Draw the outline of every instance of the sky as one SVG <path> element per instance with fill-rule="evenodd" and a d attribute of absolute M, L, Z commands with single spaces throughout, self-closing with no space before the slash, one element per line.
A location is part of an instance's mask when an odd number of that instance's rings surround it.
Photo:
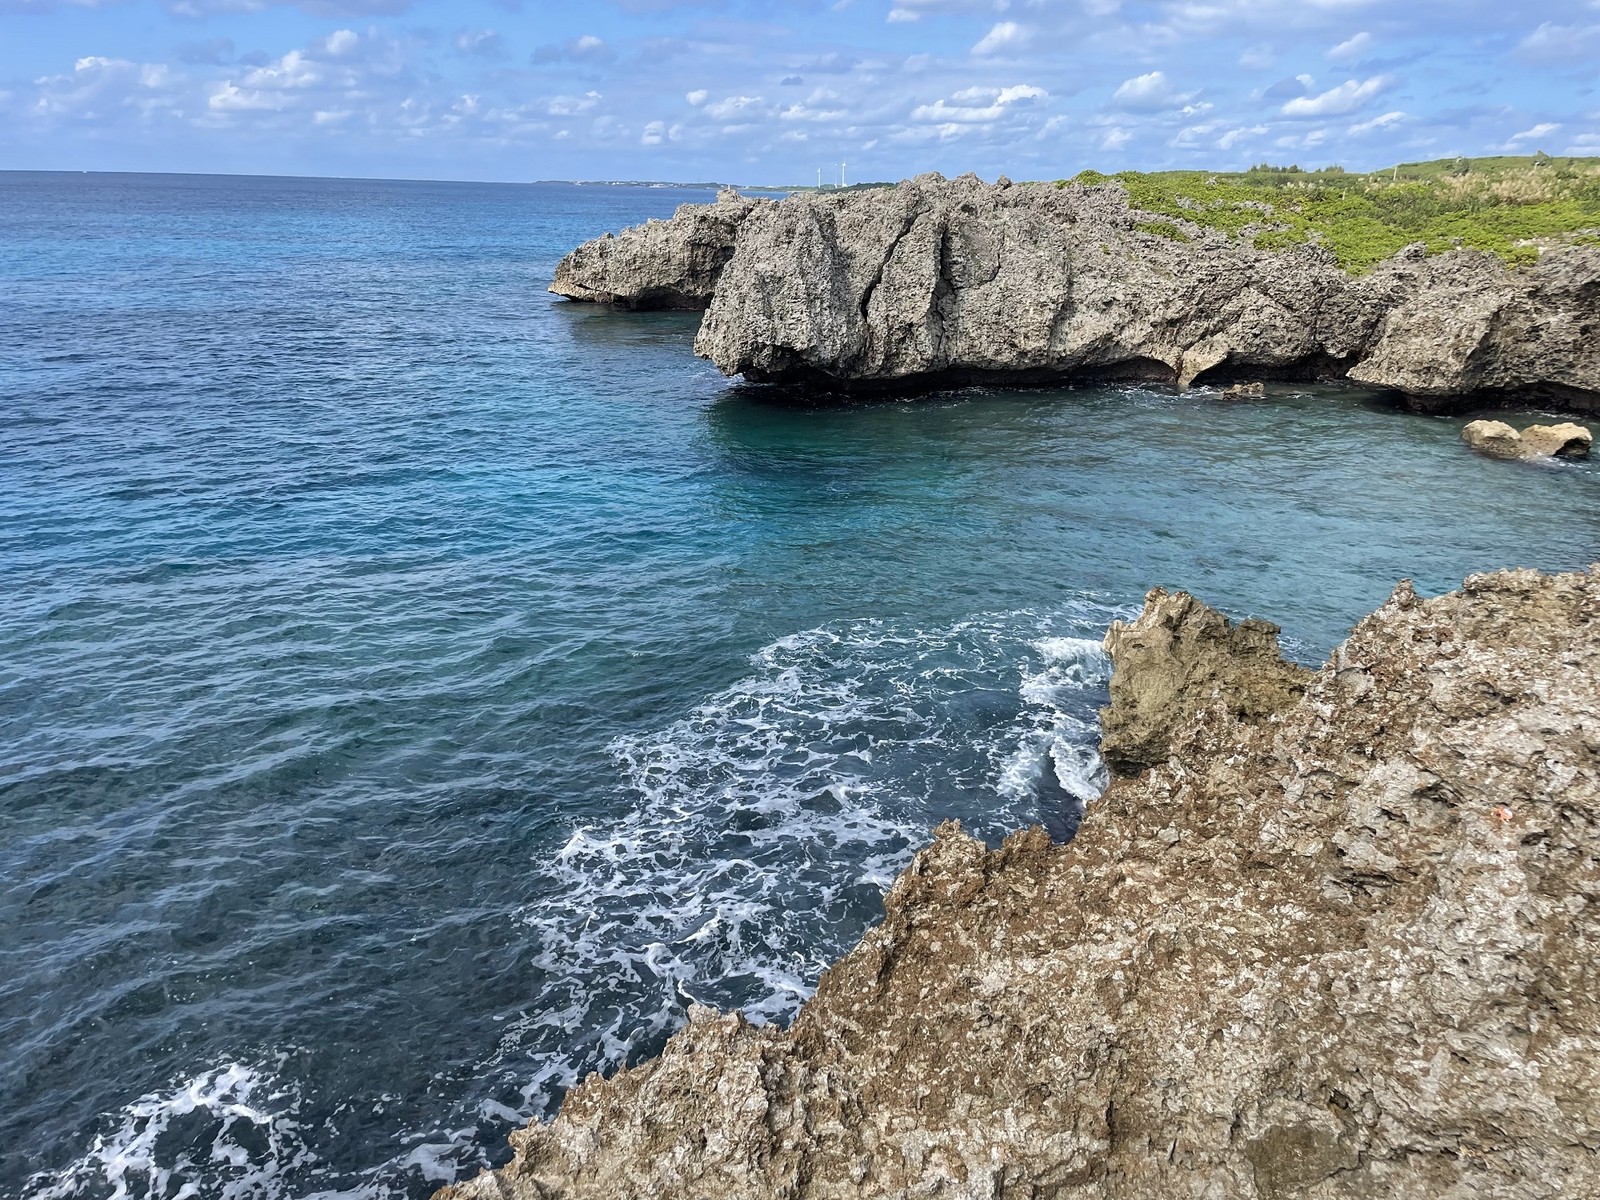
<path fill-rule="evenodd" d="M 1510 153 L 1600 154 L 1600 0 L 704 0 L 598 0 L 559 4 L 528 0 L 0 0 L 0 169 L 139 170 L 484 180 L 622 179 L 784 184 L 847 181 L 894 180 L 929 170 L 1042 180 L 1094 169 L 1239 168 L 1263 161 L 1369 169 L 1422 158 Z"/>

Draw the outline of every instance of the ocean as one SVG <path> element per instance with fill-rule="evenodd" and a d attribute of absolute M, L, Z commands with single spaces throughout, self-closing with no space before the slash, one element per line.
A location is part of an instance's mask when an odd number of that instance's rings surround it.
<path fill-rule="evenodd" d="M 1432 594 L 1491 567 L 1574 568 L 1600 557 L 1600 465 L 1492 463 L 1463 449 L 1459 419 L 1410 415 L 1359 389 L 1284 384 L 1259 403 L 1133 387 L 951 391 L 915 400 L 856 400 L 747 387 L 692 357 L 695 314 L 625 314 L 546 295 L 557 258 L 581 240 L 711 196 L 676 189 L 0 172 L 0 1050 L 0 1195 L 258 1200 L 415 1197 L 504 1158 L 507 1131 L 553 1110 L 576 1077 L 651 1054 L 697 1001 L 783 1022 L 881 910 L 882 891 L 936 823 L 952 816 L 988 840 L 1041 820 L 1064 835 L 1104 780 L 1093 745 L 1108 669 L 1097 643 L 1157 583 L 1281 623 L 1293 655 L 1315 663 L 1404 576 Z"/>

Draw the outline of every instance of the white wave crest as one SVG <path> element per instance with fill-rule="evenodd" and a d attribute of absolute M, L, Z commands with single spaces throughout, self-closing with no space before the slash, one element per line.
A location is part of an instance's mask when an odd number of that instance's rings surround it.
<path fill-rule="evenodd" d="M 665 728 L 619 738 L 608 749 L 635 804 L 620 820 L 579 823 L 539 872 L 546 877 L 523 916 L 535 934 L 534 966 L 543 980 L 534 1015 L 515 1023 L 502 1046 L 506 1058 L 532 1057 L 538 1065 L 524 1095 L 531 1112 L 547 1111 L 555 1093 L 592 1068 L 617 1068 L 678 1025 L 690 1000 L 743 1009 L 756 1022 L 787 1019 L 810 993 L 818 976 L 881 912 L 881 895 L 937 821 L 957 815 L 977 834 L 996 838 L 1060 808 L 1059 795 L 1041 796 L 1040 780 L 1049 761 L 1059 786 L 1080 805 L 1098 792 L 1095 708 L 1107 668 L 1096 637 L 1113 613 L 1086 605 L 1069 612 L 985 614 L 936 629 L 905 628 L 876 620 L 791 634 L 754 653 L 749 674 Z"/>
<path fill-rule="evenodd" d="M 232 1062 L 178 1082 L 168 1090 L 149 1093 L 128 1104 L 116 1118 L 116 1127 L 95 1137 L 88 1150 L 62 1172 L 33 1178 L 24 1193 L 25 1200 L 65 1200 L 89 1194 L 115 1200 L 276 1200 L 284 1195 L 284 1177 L 315 1162 L 295 1119 L 299 1101 L 291 1090 L 275 1083 L 265 1071 Z"/>

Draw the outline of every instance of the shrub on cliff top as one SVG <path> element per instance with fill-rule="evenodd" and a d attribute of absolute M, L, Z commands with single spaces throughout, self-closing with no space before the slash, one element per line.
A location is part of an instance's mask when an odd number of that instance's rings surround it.
<path fill-rule="evenodd" d="M 1330 250 L 1344 268 L 1359 275 L 1411 243 L 1422 242 L 1432 254 L 1461 245 L 1493 253 L 1515 266 L 1537 259 L 1539 241 L 1593 241 L 1600 226 L 1600 159 L 1499 158 L 1437 160 L 1360 176 L 1329 167 L 1315 172 L 1263 164 L 1245 172 L 1124 172 L 1111 176 L 1087 170 L 1070 181 L 1087 185 L 1118 182 L 1134 207 L 1166 221 L 1140 221 L 1138 229 L 1161 236 L 1184 237 L 1182 221 L 1252 240 L 1257 247 L 1278 249 L 1314 241 Z"/>

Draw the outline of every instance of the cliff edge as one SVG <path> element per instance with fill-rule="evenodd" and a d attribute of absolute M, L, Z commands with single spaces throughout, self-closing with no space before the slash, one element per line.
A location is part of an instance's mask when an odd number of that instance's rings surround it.
<path fill-rule="evenodd" d="M 1121 184 L 1019 185 L 925 175 L 890 188 L 791 195 L 778 202 L 733 201 L 681 208 L 677 217 L 586 244 L 561 263 L 552 292 L 640 307 L 705 307 L 695 350 L 724 372 L 758 382 L 812 382 L 848 388 L 916 388 L 973 382 L 1020 383 L 1127 379 L 1178 384 L 1241 379 L 1347 379 L 1403 394 L 1424 409 L 1515 400 L 1600 412 L 1600 248 L 1578 245 L 1548 248 L 1532 267 L 1513 269 L 1491 255 L 1462 249 L 1432 256 L 1413 246 L 1359 277 L 1343 271 L 1329 252 L 1311 243 L 1273 252 L 1218 230 L 1133 208 Z"/>
<path fill-rule="evenodd" d="M 1423 601 L 1405 583 L 1309 678 L 1271 668 L 1265 628 L 1252 628 L 1237 648 L 1267 670 L 1264 693 L 1251 699 L 1253 670 L 1221 669 L 1231 639 L 1188 599 L 1154 594 L 1142 620 L 1109 641 L 1120 672 L 1154 649 L 1156 661 L 1194 661 L 1195 632 L 1211 657 L 1200 705 L 1147 704 L 1144 715 L 1164 730 L 1167 756 L 1139 776 L 1118 778 L 1065 847 L 1033 828 L 990 850 L 947 823 L 891 888 L 884 921 L 830 970 L 788 1031 L 697 1008 L 656 1060 L 572 1090 L 555 1122 L 516 1133 L 511 1164 L 441 1193 L 441 1200 L 740 1200 L 862 1197 L 1351 1200 L 1360 1197 L 1545 1198 L 1600 1194 L 1600 569 L 1554 577 L 1519 571 L 1472 577 L 1459 592 Z"/>

